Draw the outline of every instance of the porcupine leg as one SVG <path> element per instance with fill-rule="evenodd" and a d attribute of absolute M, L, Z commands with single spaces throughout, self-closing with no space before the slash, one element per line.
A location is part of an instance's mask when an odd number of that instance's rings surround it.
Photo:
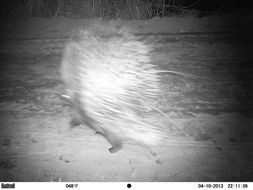
<path fill-rule="evenodd" d="M 112 146 L 109 150 L 112 153 L 117 152 L 122 146 L 120 140 L 111 132 L 110 131 L 97 126 L 92 118 L 90 118 L 82 107 L 86 105 L 82 105 L 79 98 L 77 94 L 74 96 L 72 101 L 71 104 L 73 111 L 72 118 L 70 122 L 70 126 L 77 126 L 81 124 L 87 125 L 89 127 L 93 129 L 96 133 L 104 136 Z"/>
<path fill-rule="evenodd" d="M 80 107 L 78 103 L 78 100 L 76 96 L 74 96 L 74 98 L 70 101 L 70 105 L 72 109 L 71 117 L 71 121 L 69 122 L 69 126 L 72 128 L 76 126 L 78 126 L 82 124 L 82 121 L 80 113 Z"/>
<path fill-rule="evenodd" d="M 119 151 L 122 147 L 122 144 L 120 139 L 112 132 L 106 129 L 101 129 L 103 130 L 103 134 L 104 136 L 112 146 L 113 147 L 109 148 L 109 150 L 111 153 L 115 153 Z"/>
<path fill-rule="evenodd" d="M 94 130 L 95 130 L 96 134 L 99 134 L 104 136 L 112 146 L 109 150 L 112 153 L 114 153 L 118 151 L 122 148 L 122 145 L 120 140 L 115 134 L 110 131 L 103 128 L 98 127 L 93 120 L 89 117 L 87 115 L 84 110 L 80 109 L 78 109 L 78 106 L 76 106 L 74 111 L 75 112 L 75 116 L 76 117 L 72 118 L 71 123 L 78 124 L 80 122 L 83 124 L 85 124 Z"/>
<path fill-rule="evenodd" d="M 86 125 L 91 128 L 98 132 L 94 126 L 93 121 L 86 113 L 82 108 L 81 105 L 81 103 L 77 95 L 75 95 L 72 102 L 72 108 L 73 112 L 72 113 L 72 117 L 70 122 L 70 126 L 77 126 L 82 124 Z"/>
<path fill-rule="evenodd" d="M 75 108 L 73 108 L 73 111 L 71 120 L 69 124 L 72 129 L 73 127 L 81 125 L 82 123 L 80 116 L 80 114 L 79 114 L 77 109 Z"/>
<path fill-rule="evenodd" d="M 96 134 L 100 134 L 104 136 L 112 146 L 109 150 L 112 153 L 118 152 L 122 147 L 122 144 L 119 138 L 112 132 L 106 129 L 100 127 L 96 125 L 94 120 L 88 116 L 84 109 L 81 108 L 84 106 L 86 106 L 81 104 L 79 97 L 77 94 L 75 94 L 71 102 L 72 111 L 72 118 L 70 122 L 70 127 L 72 127 L 77 126 L 81 124 L 85 124 L 86 125 L 94 130 L 95 130 Z"/>
<path fill-rule="evenodd" d="M 75 96 L 72 100 L 69 96 L 65 95 L 62 95 L 61 98 L 64 99 L 65 102 L 68 102 L 68 104 L 71 108 L 72 113 L 71 114 L 71 121 L 69 122 L 69 126 L 72 128 L 76 126 L 80 126 L 78 125 L 82 124 L 81 119 L 77 106 L 76 102 L 75 104 L 76 99 Z"/>

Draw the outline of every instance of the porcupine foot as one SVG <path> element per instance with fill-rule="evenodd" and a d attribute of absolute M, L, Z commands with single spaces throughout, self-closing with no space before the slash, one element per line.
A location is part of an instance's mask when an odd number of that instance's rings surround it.
<path fill-rule="evenodd" d="M 122 147 L 121 143 L 117 144 L 112 145 L 112 147 L 108 149 L 110 152 L 111 153 L 115 153 L 119 151 Z"/>

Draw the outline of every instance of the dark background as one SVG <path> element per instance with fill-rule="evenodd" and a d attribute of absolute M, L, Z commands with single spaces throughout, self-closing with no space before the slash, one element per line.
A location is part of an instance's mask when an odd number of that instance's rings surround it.
<path fill-rule="evenodd" d="M 87 18 L 102 17 L 106 19 L 113 19 L 117 18 L 128 19 L 144 19 L 159 16 L 159 17 L 181 15 L 205 16 L 211 14 L 218 14 L 230 12 L 239 12 L 248 14 L 252 12 L 252 1 L 248 0 L 244 1 L 238 0 L 13 0 L 11 1 L 1 1 L 0 4 L 1 9 L 0 16 L 2 18 L 40 17 L 46 17 L 63 16 L 71 18 Z"/>

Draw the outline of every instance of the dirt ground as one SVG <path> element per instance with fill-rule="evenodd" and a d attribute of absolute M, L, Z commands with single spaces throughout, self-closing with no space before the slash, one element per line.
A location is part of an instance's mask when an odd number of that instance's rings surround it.
<path fill-rule="evenodd" d="M 68 127 L 69 117 L 68 108 L 60 97 L 63 89 L 59 74 L 61 55 L 66 39 L 9 40 L 0 44 L 0 61 L 1 65 L 0 84 L 0 181 L 142 181 L 161 181 L 166 182 L 189 181 L 253 181 L 252 134 L 252 66 L 252 48 L 247 35 L 229 34 L 219 33 L 221 34 L 176 34 L 150 35 L 144 37 L 158 41 L 157 46 L 153 54 L 153 61 L 161 68 L 191 74 L 191 79 L 171 74 L 163 74 L 162 81 L 165 90 L 159 107 L 168 117 L 167 123 L 171 131 L 163 145 L 155 148 L 158 158 L 154 158 L 147 149 L 135 144 L 128 144 L 119 152 L 112 154 L 107 150 L 110 146 L 104 138 L 96 134 L 86 126 L 80 126 L 72 129 Z M 185 135 L 181 134 L 177 128 L 183 130 Z"/>

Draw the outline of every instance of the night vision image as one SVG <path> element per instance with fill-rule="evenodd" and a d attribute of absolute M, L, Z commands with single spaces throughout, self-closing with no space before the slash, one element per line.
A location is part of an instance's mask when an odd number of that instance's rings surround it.
<path fill-rule="evenodd" d="M 253 177 L 253 62 L 253 1 L 227 0 L 16 0 L 10 1 L 2 0 L 0 16 L 0 176 L 0 182 L 128 182 L 253 182 Z"/>

